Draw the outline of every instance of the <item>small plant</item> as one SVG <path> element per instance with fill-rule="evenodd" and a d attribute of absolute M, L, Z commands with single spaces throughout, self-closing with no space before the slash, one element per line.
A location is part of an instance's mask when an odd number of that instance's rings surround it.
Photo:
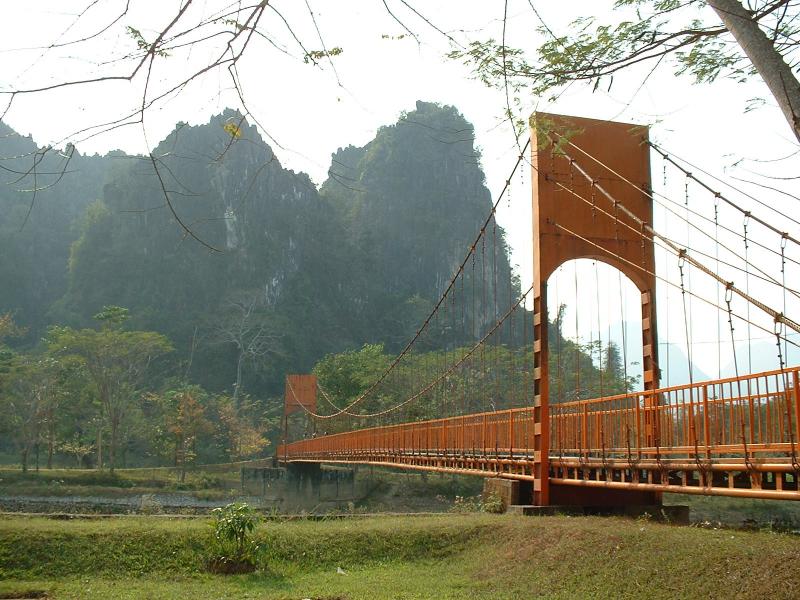
<path fill-rule="evenodd" d="M 197 484 L 197 488 L 206 490 L 211 489 L 223 489 L 224 484 L 223 480 L 219 477 L 203 473 L 198 480 Z"/>
<path fill-rule="evenodd" d="M 504 513 L 506 508 L 502 497 L 496 492 L 491 492 L 482 500 L 482 509 L 484 512 L 497 514 Z"/>
<path fill-rule="evenodd" d="M 480 496 L 476 496 L 470 497 L 457 495 L 449 511 L 453 513 L 473 513 L 478 512 L 497 513 L 501 513 L 505 512 L 505 505 L 501 496 L 495 492 L 491 492 L 485 499 Z"/>
<path fill-rule="evenodd" d="M 252 537 L 260 518 L 247 503 L 232 503 L 222 508 L 213 509 L 212 513 L 215 519 L 214 524 L 214 542 L 212 555 L 208 562 L 208 567 L 211 572 L 222 574 L 232 574 L 253 572 L 256 567 L 256 557 L 259 546 Z"/>
<path fill-rule="evenodd" d="M 482 504 L 479 497 L 467 497 L 456 495 L 453 504 L 450 508 L 450 512 L 455 513 L 469 513 L 480 512 L 482 509 Z"/>

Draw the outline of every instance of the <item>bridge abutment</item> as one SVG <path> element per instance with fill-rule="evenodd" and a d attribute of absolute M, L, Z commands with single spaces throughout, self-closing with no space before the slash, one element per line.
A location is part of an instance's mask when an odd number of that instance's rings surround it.
<path fill-rule="evenodd" d="M 299 495 L 314 494 L 319 495 L 320 488 L 322 480 L 322 474 L 321 463 L 313 462 L 292 462 L 287 464 L 287 474 L 288 484 Z"/>
<path fill-rule="evenodd" d="M 619 507 L 628 506 L 655 506 L 661 504 L 661 494 L 655 492 L 635 490 L 606 489 L 594 487 L 590 488 L 584 488 L 573 486 L 555 485 L 551 484 L 550 491 L 550 498 L 551 504 L 561 506 Z"/>

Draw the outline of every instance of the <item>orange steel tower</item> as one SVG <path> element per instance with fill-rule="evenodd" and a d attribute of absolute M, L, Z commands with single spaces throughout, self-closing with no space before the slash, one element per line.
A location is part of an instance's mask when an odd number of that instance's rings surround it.
<path fill-rule="evenodd" d="M 616 267 L 635 284 L 641 293 L 643 360 L 643 382 L 646 390 L 657 389 L 659 381 L 657 349 L 655 291 L 655 266 L 653 241 L 643 228 L 595 187 L 599 185 L 638 218 L 652 225 L 652 199 L 623 180 L 624 178 L 645 190 L 651 190 L 648 128 L 629 124 L 540 113 L 531 117 L 532 135 L 534 309 L 534 483 L 533 500 L 535 505 L 562 504 L 653 504 L 660 501 L 658 493 L 623 490 L 593 490 L 587 494 L 587 490 L 549 484 L 550 429 L 549 424 L 547 279 L 560 265 L 569 260 L 587 258 L 602 261 Z M 647 428 L 648 447 L 657 444 L 658 433 L 653 422 Z"/>

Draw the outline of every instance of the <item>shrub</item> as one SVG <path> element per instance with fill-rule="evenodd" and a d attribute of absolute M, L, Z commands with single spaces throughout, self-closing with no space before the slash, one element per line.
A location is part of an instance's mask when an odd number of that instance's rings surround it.
<path fill-rule="evenodd" d="M 479 496 L 471 497 L 458 496 L 455 496 L 454 502 L 450 509 L 450 512 L 457 513 L 467 513 L 480 512 L 482 507 Z"/>
<path fill-rule="evenodd" d="M 197 485 L 198 488 L 207 490 L 210 489 L 222 489 L 224 485 L 223 481 L 220 477 L 203 473 L 198 480 Z"/>
<path fill-rule="evenodd" d="M 209 570 L 216 573 L 225 574 L 244 573 L 254 571 L 256 566 L 256 558 L 259 547 L 252 537 L 259 520 L 254 510 L 247 503 L 232 503 L 222 508 L 213 509 L 212 513 L 215 519 L 212 554 L 208 562 Z"/>
<path fill-rule="evenodd" d="M 455 496 L 454 503 L 450 508 L 450 512 L 457 513 L 473 513 L 477 512 L 496 513 L 501 513 L 505 512 L 505 506 L 501 496 L 495 492 L 491 492 L 486 498 L 482 499 L 481 496 L 468 497 L 460 496 Z"/>
<path fill-rule="evenodd" d="M 482 505 L 482 509 L 484 512 L 497 514 L 505 512 L 505 504 L 501 496 L 496 492 L 490 492 L 483 500 Z"/>

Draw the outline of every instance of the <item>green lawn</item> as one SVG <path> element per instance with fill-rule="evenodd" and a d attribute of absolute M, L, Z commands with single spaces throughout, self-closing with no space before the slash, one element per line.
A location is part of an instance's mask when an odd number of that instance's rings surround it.
<path fill-rule="evenodd" d="M 577 517 L 514 517 L 477 514 L 416 517 L 384 517 L 321 521 L 296 521 L 261 524 L 258 535 L 265 548 L 260 558 L 262 568 L 254 575 L 225 577 L 203 573 L 203 559 L 211 528 L 205 519 L 175 520 L 144 517 L 67 521 L 17 517 L 0 518 L 0 594 L 43 591 L 51 598 L 146 598 L 157 599 L 188 598 L 324 598 L 371 599 L 388 598 L 573 598 L 799 598 L 800 584 L 795 563 L 800 552 L 800 537 L 763 531 L 751 532 L 680 527 L 626 519 Z"/>

